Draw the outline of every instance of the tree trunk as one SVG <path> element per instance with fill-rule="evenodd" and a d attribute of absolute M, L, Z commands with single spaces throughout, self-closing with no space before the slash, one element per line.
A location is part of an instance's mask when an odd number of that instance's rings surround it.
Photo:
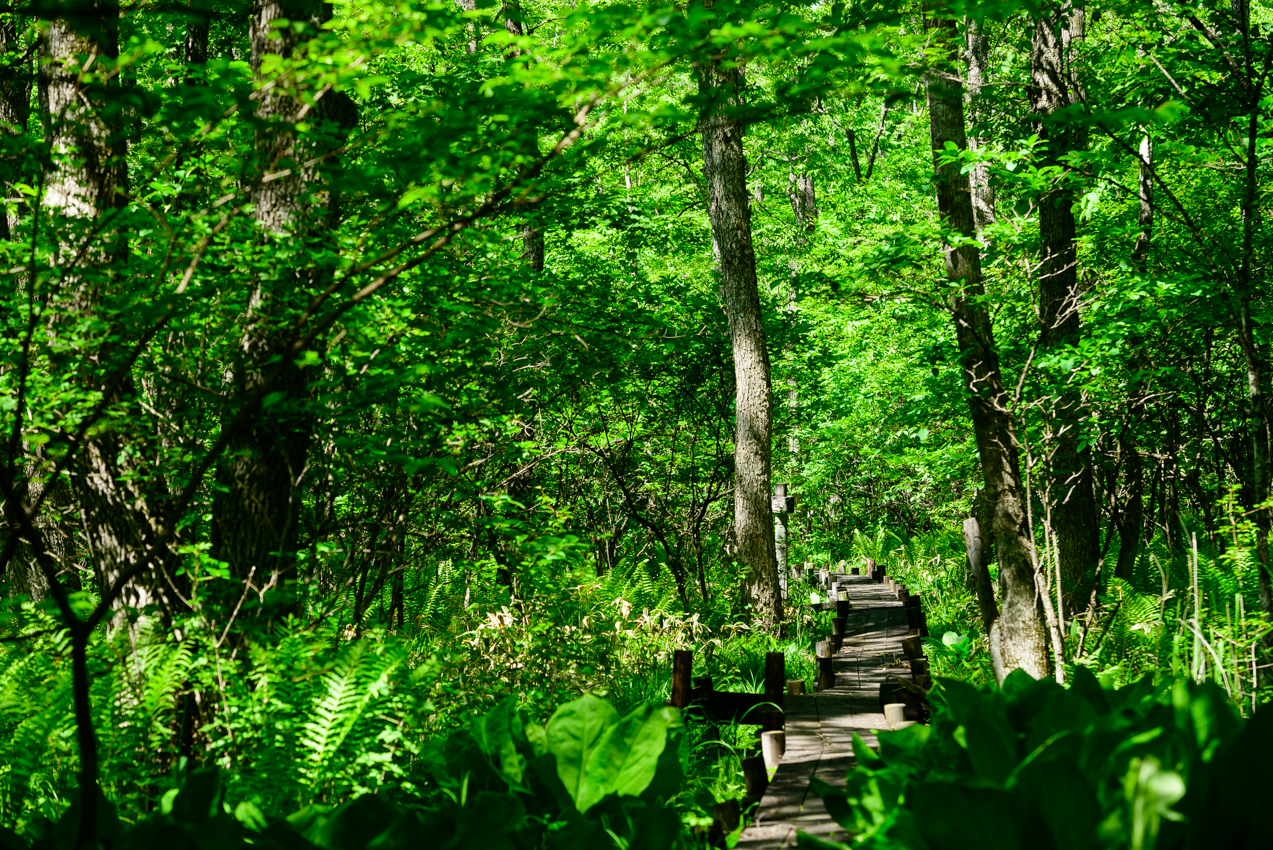
<path fill-rule="evenodd" d="M 1124 468 L 1127 496 L 1127 503 L 1120 528 L 1119 552 L 1115 572 L 1117 578 L 1131 582 L 1140 549 L 1145 515 L 1143 494 L 1144 480 L 1143 460 L 1136 444 L 1135 428 L 1143 420 L 1145 391 L 1142 378 L 1135 373 L 1142 365 L 1142 341 L 1134 338 L 1130 346 L 1133 353 L 1128 364 L 1133 373 L 1129 381 L 1127 417 L 1119 438 L 1119 450 Z M 1148 257 L 1152 239 L 1153 219 L 1152 144 L 1147 131 L 1139 146 L 1138 179 L 1138 217 L 1139 231 L 1132 253 L 1133 266 L 1143 269 Z"/>
<path fill-rule="evenodd" d="M 33 76 L 30 61 L 19 62 L 15 60 L 0 67 L 0 133 L 12 136 L 22 136 L 26 133 L 29 114 L 31 83 Z M 0 13 L 0 55 L 23 55 L 23 49 L 20 38 L 19 18 L 16 12 Z M 4 214 L 0 214 L 0 240 L 10 240 L 17 229 L 17 211 L 8 209 L 7 204 Z M 10 198 L 17 192 L 11 185 L 22 176 L 6 162 L 0 176 L 0 187 Z"/>
<path fill-rule="evenodd" d="M 1134 567 L 1139 554 L 1144 517 L 1144 506 L 1143 502 L 1144 478 L 1142 458 L 1135 445 L 1131 421 L 1124 426 L 1124 432 L 1120 437 L 1120 452 L 1123 456 L 1127 497 L 1127 503 L 1121 524 L 1119 550 L 1115 573 L 1116 578 L 1131 582 L 1134 574 Z"/>
<path fill-rule="evenodd" d="M 57 239 L 61 277 L 55 282 L 51 322 L 56 327 L 99 314 L 114 294 L 117 272 L 114 266 L 127 255 L 127 235 L 118 215 L 129 199 L 124 136 L 110 102 L 118 81 L 88 84 L 82 72 L 85 63 L 116 58 L 119 8 L 110 2 L 95 2 L 72 21 L 62 18 L 52 20 L 44 34 L 42 67 L 47 133 L 54 160 L 43 201 Z M 124 439 L 118 429 L 103 429 L 81 444 L 68 470 L 98 588 L 103 593 L 136 567 L 157 520 L 138 482 L 147 477 L 132 475 L 122 448 Z M 107 340 L 82 357 L 77 382 L 89 392 L 105 393 L 109 403 L 127 403 L 136 393 L 131 378 L 106 383 L 117 370 L 120 348 Z M 124 606 L 140 608 L 160 598 L 162 583 L 140 576 L 129 583 L 119 599 Z M 151 456 L 144 447 L 131 457 Z M 55 345 L 75 344 L 74 340 L 58 340 Z"/>
<path fill-rule="evenodd" d="M 302 477 L 313 437 L 307 371 L 296 364 L 289 325 L 319 287 L 330 279 L 331 269 L 320 257 L 327 252 L 325 231 L 336 215 L 336 190 L 326 183 L 335 162 L 327 156 L 356 121 L 355 107 L 348 96 L 329 90 L 308 111 L 318 138 L 301 136 L 295 123 L 304 117 L 301 100 L 289 91 L 292 79 L 268 80 L 261 73 L 268 54 L 288 59 L 303 52 L 304 40 L 330 16 L 330 6 L 297 0 L 257 0 L 250 23 L 251 63 L 262 90 L 256 117 L 262 122 L 256 138 L 257 167 L 264 173 L 288 173 L 269 182 L 258 178 L 252 189 L 255 219 L 264 239 L 291 246 L 295 258 L 271 275 L 258 275 L 250 299 L 234 377 L 237 398 L 257 398 L 259 406 L 231 436 L 218 472 L 218 491 L 213 499 L 212 556 L 229 564 L 232 574 L 245 581 L 289 580 L 295 559 Z M 277 19 L 306 23 L 305 30 L 271 27 Z M 325 158 L 321 165 L 303 164 Z"/>
<path fill-rule="evenodd" d="M 783 609 L 777 565 L 771 503 L 771 472 L 772 404 L 771 371 L 759 295 L 746 178 L 742 122 L 721 112 L 734 102 L 738 81 L 738 71 L 709 67 L 700 70 L 700 90 L 715 102 L 715 108 L 701 118 L 705 173 L 714 250 L 720 274 L 724 304 L 731 336 L 736 387 L 734 530 L 738 556 L 747 569 L 743 584 L 745 601 L 751 604 L 759 621 L 775 624 L 782 619 Z"/>
<path fill-rule="evenodd" d="M 974 121 L 982 116 L 979 107 L 981 89 L 986 80 L 988 65 L 988 40 L 984 23 L 968 20 L 966 24 L 966 34 L 968 69 L 967 76 L 967 98 Z M 977 164 L 970 170 L 969 179 L 974 215 L 975 231 L 979 239 L 986 228 L 994 223 L 994 191 L 989 178 L 989 167 L 984 164 Z M 973 137 L 968 140 L 969 150 L 977 150 L 983 144 L 983 140 Z"/>
<path fill-rule="evenodd" d="M 1047 417 L 1051 438 L 1049 497 L 1052 503 L 1052 521 L 1059 557 L 1065 610 L 1073 613 L 1086 606 L 1090 594 L 1089 573 L 1100 559 L 1100 536 L 1092 476 L 1090 449 L 1083 444 L 1086 412 L 1079 389 L 1065 385 L 1057 393 Z M 1074 198 L 1064 175 L 1039 198 L 1040 262 L 1038 269 L 1041 331 L 1040 355 L 1056 353 L 1079 344 L 1081 335 Z M 1030 59 L 1031 71 L 1030 99 L 1040 138 L 1048 145 L 1042 164 L 1064 167 L 1063 157 L 1080 145 L 1077 134 L 1059 122 L 1049 120 L 1057 111 L 1078 101 L 1066 62 L 1066 46 L 1074 20 L 1070 6 L 1053 2 L 1036 23 Z"/>
<path fill-rule="evenodd" d="M 1259 217 L 1258 149 L 1261 87 L 1254 86 L 1249 0 L 1232 0 L 1231 9 L 1248 79 L 1246 111 L 1247 121 L 1244 158 L 1242 217 L 1242 253 L 1238 271 L 1237 299 L 1238 313 L 1237 318 L 1239 343 L 1243 353 L 1247 382 L 1247 415 L 1251 446 L 1251 475 L 1256 505 L 1262 505 L 1270 496 L 1270 430 L 1262 381 L 1268 370 L 1267 358 L 1257 339 L 1256 314 L 1252 307 Z M 1273 567 L 1270 563 L 1269 538 L 1273 518 L 1267 508 L 1261 508 L 1254 513 L 1256 529 L 1256 555 L 1259 583 L 1260 608 L 1266 619 L 1273 619 Z M 1264 638 L 1265 648 L 1273 648 L 1273 632 Z M 1270 678 L 1266 667 L 1262 682 Z"/>
<path fill-rule="evenodd" d="M 1001 681 L 1012 669 L 1021 669 L 1038 679 L 1049 674 L 1049 657 L 1044 620 L 1036 589 L 1033 544 L 1029 533 L 1016 441 L 989 317 L 982 302 L 983 292 L 979 252 L 974 244 L 945 247 L 946 277 L 959 286 L 950 302 L 986 492 L 995 505 L 993 527 L 999 558 L 1003 611 L 991 630 L 992 652 L 996 660 L 996 677 Z M 926 8 L 926 28 L 930 31 L 933 54 L 925 78 L 930 119 L 930 135 L 935 165 L 938 209 L 946 229 L 969 239 L 975 235 L 974 215 L 968 176 L 961 173 L 959 163 L 941 164 L 947 142 L 966 150 L 962 87 L 954 60 L 957 29 L 953 20 L 932 18 L 932 10 Z"/>

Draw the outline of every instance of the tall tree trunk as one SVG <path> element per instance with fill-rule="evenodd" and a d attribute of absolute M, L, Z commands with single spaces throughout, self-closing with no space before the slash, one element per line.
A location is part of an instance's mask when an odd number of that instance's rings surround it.
<path fill-rule="evenodd" d="M 998 551 L 1002 592 L 1002 611 L 991 631 L 991 645 L 1000 682 L 1013 669 L 1021 669 L 1038 679 L 1049 674 L 1049 656 L 1045 626 L 1036 587 L 1033 543 L 1029 533 L 1016 441 L 988 313 L 981 302 L 984 295 L 980 259 L 976 245 L 965 244 L 944 249 L 947 278 L 959 286 L 950 303 L 987 497 L 994 502 L 993 528 Z M 933 53 L 925 79 L 930 120 L 930 135 L 935 165 L 938 209 L 946 229 L 969 239 L 975 235 L 975 221 L 968 176 L 962 173 L 958 163 L 941 164 L 947 142 L 966 150 L 962 86 L 954 59 L 957 54 L 957 34 L 954 20 L 934 18 L 932 6 L 926 6 L 925 24 L 930 33 Z"/>
<path fill-rule="evenodd" d="M 1090 592 L 1087 576 L 1100 559 L 1100 537 L 1091 466 L 1091 453 L 1083 441 L 1086 413 L 1080 390 L 1067 385 L 1058 390 L 1048 415 L 1051 442 L 1049 491 L 1054 536 L 1057 542 L 1065 607 L 1071 613 L 1086 605 Z M 1042 355 L 1078 345 L 1081 334 L 1074 197 L 1065 173 L 1039 199 L 1040 263 L 1038 267 Z M 1035 25 L 1030 61 L 1031 69 L 1030 101 L 1040 137 L 1047 145 L 1043 164 L 1064 166 L 1062 159 L 1082 142 L 1076 132 L 1053 118 L 1056 112 L 1079 101 L 1067 65 L 1067 46 L 1077 18 L 1069 5 L 1053 1 Z"/>
<path fill-rule="evenodd" d="M 708 67 L 700 70 L 699 88 L 717 104 L 701 121 L 704 157 L 704 176 L 708 191 L 709 213 L 732 344 L 736 386 L 734 531 L 739 558 L 745 566 L 744 595 L 760 621 L 776 624 L 782 619 L 783 609 L 777 565 L 771 499 L 772 388 L 770 363 L 759 295 L 747 189 L 742 122 L 722 112 L 735 100 L 739 71 Z"/>
<path fill-rule="evenodd" d="M 0 55 L 7 59 L 0 68 L 0 134 L 19 137 L 25 135 L 28 121 L 31 86 L 33 76 L 30 58 L 19 62 L 24 53 L 20 35 L 19 17 L 16 12 L 0 13 Z M 0 167 L 0 191 L 4 191 L 7 198 L 17 193 L 11 186 L 21 177 L 16 168 L 7 160 Z M 17 229 L 17 210 L 8 210 L 7 205 L 4 213 L 0 215 L 0 240 L 9 240 Z"/>
<path fill-rule="evenodd" d="M 1231 11 L 1240 48 L 1238 52 L 1249 83 L 1245 88 L 1247 122 L 1244 157 L 1242 216 L 1242 253 L 1238 268 L 1237 295 L 1237 319 L 1239 343 L 1243 353 L 1247 380 L 1247 416 L 1251 447 L 1251 477 L 1255 503 L 1261 506 L 1270 496 L 1270 431 L 1263 382 L 1268 370 L 1266 350 L 1258 341 L 1256 311 L 1252 308 L 1259 216 L 1258 147 L 1262 86 L 1256 87 L 1253 61 L 1249 0 L 1231 0 Z M 1258 567 L 1260 608 L 1266 619 L 1273 619 L 1273 566 L 1270 562 L 1269 535 L 1273 520 L 1267 508 L 1261 508 L 1254 513 L 1256 529 L 1256 558 Z M 1273 647 L 1273 631 L 1265 639 L 1266 648 Z M 1265 682 L 1270 675 L 1266 666 Z"/>
<path fill-rule="evenodd" d="M 981 88 L 985 84 L 988 68 L 988 39 L 984 22 L 977 22 L 970 19 L 966 24 L 966 35 L 968 70 L 967 75 L 967 98 L 973 119 L 981 118 L 980 99 Z M 969 179 L 974 215 L 975 230 L 979 240 L 985 229 L 994 223 L 994 190 L 990 183 L 989 168 L 987 164 L 976 164 L 970 172 Z M 982 146 L 983 140 L 973 137 L 968 140 L 969 150 L 977 150 Z"/>
<path fill-rule="evenodd" d="M 204 0 L 190 0 L 188 6 L 186 30 L 182 57 L 187 66 L 185 81 L 187 85 L 200 83 L 208 58 L 208 49 L 211 15 L 209 7 Z"/>
<path fill-rule="evenodd" d="M 1144 476 L 1143 461 L 1136 443 L 1136 428 L 1143 419 L 1145 403 L 1145 390 L 1141 376 L 1136 374 L 1143 366 L 1142 341 L 1134 338 L 1129 346 L 1133 353 L 1128 364 L 1132 374 L 1129 381 L 1127 414 L 1119 440 L 1119 451 L 1124 469 L 1127 501 L 1119 531 L 1120 537 L 1118 558 L 1114 576 L 1127 582 L 1132 580 L 1141 545 L 1144 521 Z M 1139 146 L 1138 179 L 1138 218 L 1139 230 L 1132 254 L 1133 266 L 1144 269 L 1152 241 L 1153 219 L 1152 144 L 1146 131 Z"/>
<path fill-rule="evenodd" d="M 257 0 L 250 21 L 251 64 L 262 90 L 256 115 L 261 124 L 256 137 L 257 167 L 264 173 L 285 174 L 273 180 L 256 179 L 252 191 L 255 219 L 264 239 L 294 249 L 293 260 L 271 275 L 258 275 L 251 293 L 234 376 L 237 397 L 259 399 L 246 424 L 232 434 L 218 472 L 218 491 L 213 499 L 212 556 L 229 564 L 232 574 L 245 581 L 287 580 L 293 578 L 302 478 L 312 440 L 313 422 L 307 371 L 296 364 L 296 353 L 291 350 L 291 321 L 331 275 L 325 232 L 335 219 L 337 191 L 329 182 L 335 165 L 330 155 L 356 120 L 356 107 L 346 95 L 330 90 L 322 94 L 306 115 L 287 70 L 275 81 L 261 74 L 267 55 L 289 60 L 303 53 L 304 43 L 331 15 L 330 5 L 299 0 Z M 272 26 L 279 19 L 305 24 L 304 29 Z M 303 137 L 296 123 L 305 118 L 315 128 Z M 265 408 L 259 397 L 267 393 L 272 404 Z"/>
<path fill-rule="evenodd" d="M 44 33 L 42 70 L 48 114 L 44 122 L 54 161 L 43 200 L 58 243 L 60 276 L 51 313 L 54 327 L 69 327 L 71 322 L 94 316 L 103 323 L 112 320 L 100 312 L 115 295 L 119 264 L 127 257 L 127 236 L 120 215 L 129 198 L 124 136 L 113 101 L 118 83 L 110 76 L 89 81 L 82 70 L 90 63 L 107 64 L 117 56 L 119 6 L 112 2 L 95 2 L 80 9 L 74 20 L 54 18 Z M 136 567 L 158 520 L 138 482 L 147 476 L 134 476 L 123 451 L 123 437 L 118 429 L 102 429 L 82 444 L 67 468 L 99 590 L 104 592 Z M 135 387 L 128 377 L 108 385 L 107 380 L 120 368 L 116 358 L 126 352 L 107 340 L 81 359 L 78 381 L 87 391 L 104 393 L 107 403 L 129 405 L 135 398 Z M 144 607 L 162 596 L 163 584 L 148 574 L 131 581 L 119 598 L 125 607 Z M 73 340 L 59 340 L 56 345 L 74 344 Z M 136 455 L 149 456 L 145 448 Z"/>

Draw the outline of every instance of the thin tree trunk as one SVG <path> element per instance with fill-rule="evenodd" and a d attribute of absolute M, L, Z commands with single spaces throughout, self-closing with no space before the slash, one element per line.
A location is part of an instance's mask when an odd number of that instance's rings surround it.
<path fill-rule="evenodd" d="M 704 159 L 704 176 L 707 187 L 714 249 L 720 273 L 724 304 L 731 335 L 736 387 L 734 530 L 738 556 L 747 569 L 743 584 L 745 601 L 753 606 L 755 615 L 761 622 L 779 623 L 783 614 L 771 510 L 771 448 L 773 411 L 770 363 L 761 309 L 751 228 L 742 122 L 723 113 L 735 99 L 739 72 L 711 67 L 700 69 L 700 90 L 716 101 L 716 108 L 701 119 Z"/>
<path fill-rule="evenodd" d="M 967 98 L 974 121 L 980 117 L 980 100 L 981 88 L 985 84 L 988 68 L 988 39 L 985 28 L 985 23 L 969 20 L 966 25 L 966 34 L 968 69 L 967 76 Z M 970 172 L 969 179 L 974 215 L 975 230 L 979 239 L 986 228 L 994 223 L 994 191 L 989 179 L 989 166 L 977 163 Z M 973 137 L 968 140 L 969 150 L 977 150 L 982 146 L 983 140 Z"/>
<path fill-rule="evenodd" d="M 1247 119 L 1244 159 L 1242 218 L 1242 254 L 1238 271 L 1237 299 L 1239 343 L 1243 353 L 1247 380 L 1247 415 L 1251 444 L 1251 475 L 1256 505 L 1262 505 L 1270 496 L 1270 430 L 1262 382 L 1268 370 L 1267 360 L 1257 338 L 1255 313 L 1252 306 L 1259 209 L 1258 149 L 1261 88 L 1254 86 L 1249 0 L 1231 0 L 1231 11 L 1241 48 L 1240 55 L 1249 80 L 1246 109 Z M 1258 570 L 1260 607 L 1266 619 L 1273 619 L 1273 567 L 1270 563 L 1269 538 L 1273 518 L 1267 508 L 1261 508 L 1254 513 L 1256 529 L 1256 557 Z M 1273 647 L 1273 631 L 1265 639 L 1265 647 Z"/>
<path fill-rule="evenodd" d="M 984 306 L 979 252 L 974 244 L 945 248 L 946 277 L 960 286 L 950 301 L 986 491 L 995 504 L 993 527 L 999 558 L 1003 611 L 991 630 L 992 653 L 996 661 L 996 677 L 1001 681 L 1011 670 L 1020 669 L 1041 680 L 1050 672 L 1046 629 L 1036 588 L 1032 539 L 1029 533 L 1015 437 L 989 317 Z M 968 178 L 957 163 L 941 164 L 947 142 L 966 150 L 962 86 L 955 61 L 956 29 L 954 20 L 934 18 L 927 7 L 925 24 L 930 33 L 933 51 L 944 51 L 931 57 L 925 79 L 930 120 L 930 135 L 935 164 L 938 209 L 946 228 L 969 239 L 975 235 L 974 214 Z"/>
<path fill-rule="evenodd" d="M 1050 455 L 1051 479 L 1048 491 L 1053 504 L 1051 514 L 1058 549 L 1065 610 L 1076 613 L 1088 602 L 1090 591 L 1088 575 L 1100 559 L 1099 526 L 1092 478 L 1090 449 L 1084 445 L 1083 434 L 1087 415 L 1079 389 L 1066 385 L 1059 390 L 1048 415 L 1052 447 Z M 1064 175 L 1039 199 L 1040 262 L 1038 266 L 1042 354 L 1078 345 L 1081 334 L 1074 197 Z M 1078 101 L 1066 62 L 1066 44 L 1075 20 L 1069 6 L 1053 2 L 1035 25 L 1031 55 L 1031 105 L 1040 136 L 1047 144 L 1044 164 L 1064 166 L 1063 157 L 1080 145 L 1077 134 L 1058 122 L 1049 120 L 1057 111 Z"/>
<path fill-rule="evenodd" d="M 1145 391 L 1141 377 L 1135 373 L 1142 365 L 1142 341 L 1135 338 L 1130 346 L 1133 352 L 1129 365 L 1133 373 L 1130 380 L 1127 417 L 1119 438 L 1119 449 L 1125 472 L 1127 503 L 1120 529 L 1119 553 L 1114 577 L 1131 582 L 1135 565 L 1139 555 L 1144 523 L 1144 474 L 1143 463 L 1135 438 L 1135 428 L 1143 420 Z M 1135 267 L 1143 269 L 1151 246 L 1153 221 L 1152 143 L 1147 131 L 1143 136 L 1139 149 L 1138 176 L 1138 216 L 1139 232 L 1132 253 L 1132 262 Z"/>

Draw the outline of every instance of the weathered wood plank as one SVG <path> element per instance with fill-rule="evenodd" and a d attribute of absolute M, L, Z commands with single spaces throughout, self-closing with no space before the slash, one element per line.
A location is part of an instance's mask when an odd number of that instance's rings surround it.
<path fill-rule="evenodd" d="M 871 577 L 834 574 L 829 577 L 849 591 L 853 606 L 843 624 L 843 645 L 830 659 L 829 687 L 813 696 L 786 696 L 786 752 L 759 805 L 755 822 L 743 831 L 738 847 L 747 850 L 776 850 L 797 847 L 798 833 L 803 831 L 823 839 L 846 842 L 849 836 L 828 814 L 821 800 L 807 790 L 812 776 L 842 787 L 853 762 L 852 741 L 855 733 L 874 746 L 876 732 L 889 728 L 879 704 L 882 683 L 910 673 L 904 668 L 888 667 L 902 653 L 902 641 L 907 635 L 907 620 L 902 604 L 888 588 Z"/>

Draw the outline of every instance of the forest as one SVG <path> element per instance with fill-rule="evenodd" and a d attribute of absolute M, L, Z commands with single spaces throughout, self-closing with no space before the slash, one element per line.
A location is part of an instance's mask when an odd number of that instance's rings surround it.
<path fill-rule="evenodd" d="M 846 765 L 799 784 L 840 833 L 791 832 L 799 848 L 1273 848 L 1260 777 L 1273 743 L 1273 279 L 1273 1 L 1255 0 L 18 0 L 0 17 L 0 850 L 222 850 L 779 847 L 755 837 L 790 761 L 753 769 L 775 730 L 795 752 L 801 706 L 827 706 L 856 645 L 846 612 L 902 611 L 914 682 L 890 643 L 876 726 L 853 727 Z M 717 691 L 764 714 L 712 714 Z"/>

